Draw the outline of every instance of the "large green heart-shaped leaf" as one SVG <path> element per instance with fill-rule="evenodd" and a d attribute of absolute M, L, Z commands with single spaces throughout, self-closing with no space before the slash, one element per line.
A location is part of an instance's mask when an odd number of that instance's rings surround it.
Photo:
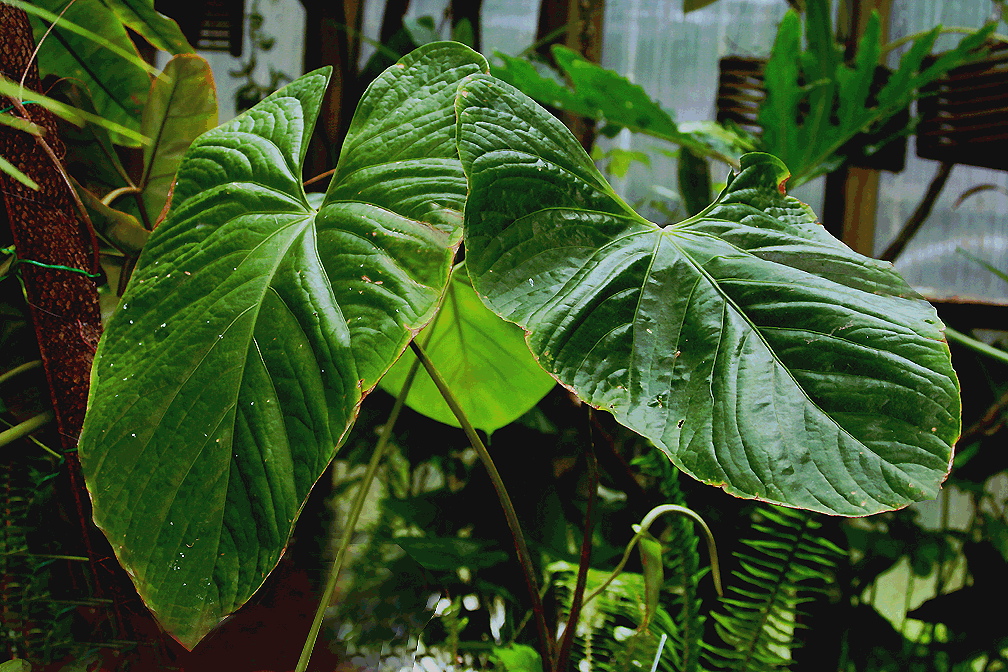
<path fill-rule="evenodd" d="M 745 155 L 741 171 L 714 204 L 696 217 L 664 229 L 642 218 L 617 197 L 568 130 L 520 92 L 497 79 L 476 76 L 459 88 L 459 152 L 472 189 L 466 208 L 466 261 L 474 288 L 495 312 L 524 327 L 540 364 L 592 405 L 612 411 L 619 421 L 657 443 L 681 470 L 733 494 L 832 513 L 863 515 L 934 497 L 945 475 L 961 423 L 958 384 L 937 314 L 885 263 L 856 254 L 824 232 L 809 207 L 784 194 L 785 166 L 770 155 Z"/>
<path fill-rule="evenodd" d="M 356 172 L 341 170 L 318 210 L 308 206 L 301 179 L 302 163 L 328 80 L 327 70 L 307 74 L 234 120 L 197 138 L 181 163 L 169 215 L 148 240 L 119 309 L 112 315 L 95 357 L 86 420 L 78 448 L 97 523 L 146 602 L 167 630 L 188 647 L 253 594 L 280 558 L 302 504 L 350 429 L 362 398 L 432 316 L 443 293 L 460 235 L 434 229 L 412 213 L 444 213 L 458 205 L 457 191 L 464 178 L 454 148 L 454 90 L 463 76 L 487 70 L 485 59 L 461 45 L 431 45 L 401 60 L 376 80 L 359 107 L 340 162 Z M 426 142 L 403 146 L 381 140 L 410 125 L 423 128 Z M 372 179 L 374 198 L 349 186 L 383 169 L 388 181 L 384 194 Z M 392 160 L 400 173 L 384 168 Z"/>
<path fill-rule="evenodd" d="M 483 305 L 473 289 L 463 263 L 455 267 L 439 317 L 422 331 L 419 342 L 431 331 L 427 353 L 457 397 L 460 405 L 473 426 L 490 433 L 512 422 L 530 409 L 551 390 L 556 381 L 540 368 L 526 346 L 521 329 L 503 320 Z M 411 408 L 438 421 L 457 427 L 461 426 L 429 376 L 421 376 L 414 380 L 406 402 Z M 416 357 L 412 351 L 406 351 L 378 384 L 390 394 L 397 396 Z"/>

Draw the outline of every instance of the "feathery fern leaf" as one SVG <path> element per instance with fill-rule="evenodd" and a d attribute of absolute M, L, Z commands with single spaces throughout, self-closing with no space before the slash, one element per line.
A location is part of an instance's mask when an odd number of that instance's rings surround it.
<path fill-rule="evenodd" d="M 661 536 L 662 545 L 668 550 L 663 556 L 667 577 L 662 597 L 673 617 L 676 628 L 670 632 L 667 647 L 673 663 L 673 669 L 679 672 L 698 672 L 706 617 L 701 614 L 701 601 L 697 595 L 697 583 L 709 570 L 699 568 L 698 537 L 694 530 L 694 522 L 681 516 L 670 516 L 665 518 L 669 526 Z M 633 466 L 637 467 L 643 475 L 655 478 L 665 502 L 685 506 L 686 502 L 678 484 L 679 471 L 659 450 L 652 450 L 633 461 Z M 677 611 L 668 603 L 673 595 L 680 606 Z"/>
<path fill-rule="evenodd" d="M 831 579 L 831 571 L 842 550 L 815 533 L 821 527 L 813 513 L 779 507 L 761 506 L 756 511 L 751 529 L 760 536 L 742 541 L 750 551 L 737 554 L 741 570 L 732 573 L 737 580 L 729 589 L 729 595 L 723 601 L 725 611 L 712 613 L 717 633 L 730 648 L 713 649 L 711 664 L 735 672 L 785 669 L 790 663 L 797 615 L 801 613 L 800 605 L 813 599 L 816 593 L 822 593 Z"/>
<path fill-rule="evenodd" d="M 597 597 L 582 608 L 572 647 L 572 668 L 585 672 L 623 672 L 636 669 L 649 670 L 658 651 L 662 633 L 673 639 L 676 632 L 675 623 L 663 606 L 659 605 L 648 627 L 640 630 L 645 611 L 645 588 L 643 575 L 631 572 L 623 572 Z M 561 620 L 565 621 L 569 614 L 578 567 L 562 560 L 549 565 L 546 571 L 556 591 L 561 610 Z M 680 669 L 678 657 L 667 644 L 663 647 L 658 669 L 664 672 L 675 672 Z M 610 573 L 589 568 L 585 594 L 590 594 L 608 579 Z"/>

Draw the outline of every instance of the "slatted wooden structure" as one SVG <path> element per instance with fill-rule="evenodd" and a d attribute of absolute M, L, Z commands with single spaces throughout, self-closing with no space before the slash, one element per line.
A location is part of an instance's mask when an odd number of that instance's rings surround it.
<path fill-rule="evenodd" d="M 765 79 L 766 59 L 736 57 L 721 58 L 717 102 L 717 121 L 723 123 L 734 123 L 744 130 L 755 135 L 762 135 L 762 129 L 758 119 L 758 109 L 766 98 Z M 852 165 L 900 173 L 904 169 L 907 143 L 905 137 L 897 137 L 909 122 L 909 109 L 897 114 L 879 128 L 857 135 L 838 152 L 848 155 Z M 889 75 L 887 69 L 879 67 L 876 72 L 869 99 L 869 105 L 875 102 L 873 98 L 886 82 Z M 796 123 L 800 123 L 808 111 L 808 104 L 803 102 L 799 107 Z M 891 140 L 877 150 L 866 156 L 865 149 L 881 143 L 886 140 Z"/>
<path fill-rule="evenodd" d="M 173 0 L 156 0 L 155 7 L 158 11 L 174 19 L 178 24 L 189 43 L 196 49 L 211 51 L 227 51 L 236 57 L 241 56 L 244 33 L 244 0 L 209 0 L 191 5 Z"/>
<path fill-rule="evenodd" d="M 739 57 L 725 57 L 719 62 L 719 84 L 716 104 L 717 108 L 716 120 L 720 123 L 734 123 L 744 130 L 755 135 L 759 135 L 763 132 L 758 120 L 758 111 L 766 96 L 765 83 L 764 85 L 766 59 Z"/>
<path fill-rule="evenodd" d="M 917 129 L 917 154 L 922 158 L 1003 170 L 1008 170 L 1008 43 L 995 43 L 989 47 L 988 56 L 983 60 L 956 68 L 942 78 L 922 89 L 918 107 L 920 119 Z M 934 61 L 933 56 L 925 65 Z"/>

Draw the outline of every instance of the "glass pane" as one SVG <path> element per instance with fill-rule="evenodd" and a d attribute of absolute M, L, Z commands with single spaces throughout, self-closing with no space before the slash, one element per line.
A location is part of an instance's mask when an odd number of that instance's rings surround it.
<path fill-rule="evenodd" d="M 603 66 L 616 70 L 641 86 L 679 121 L 712 120 L 716 115 L 716 99 L 720 58 L 729 55 L 769 57 L 778 24 L 789 6 L 780 0 L 721 0 L 703 9 L 684 15 L 681 0 L 607 0 L 604 24 Z M 674 145 L 625 131 L 612 140 L 600 137 L 598 143 L 601 151 L 617 148 L 646 152 L 650 157 L 651 167 L 634 162 L 625 177 L 609 176 L 618 192 L 646 216 L 658 222 L 667 221 L 668 215 L 656 202 L 669 200 L 671 194 L 677 191 L 677 160 L 664 152 L 676 150 Z M 821 180 L 796 190 L 794 194 L 819 209 L 822 199 Z M 715 161 L 711 167 L 712 181 L 723 182 L 730 168 Z"/>
<path fill-rule="evenodd" d="M 961 248 L 1008 272 L 1008 197 L 1003 193 L 1008 185 L 1008 173 L 957 164 L 929 217 L 895 263 L 896 267 L 909 282 L 930 297 L 976 297 L 998 301 L 1008 301 L 1008 284 L 956 251 Z M 901 174 L 882 173 L 879 190 L 875 248 L 878 254 L 891 242 L 918 205 L 940 163 L 916 157 L 914 138 L 911 136 L 906 168 Z M 947 26 L 980 27 L 988 17 L 992 4 L 987 0 L 893 0 L 889 39 L 895 39 L 929 29 L 939 23 Z M 995 185 L 1001 189 L 985 191 L 967 199 L 957 208 L 956 201 L 963 192 L 973 187 L 984 184 Z M 958 43 L 960 35 L 943 35 L 938 40 L 936 51 L 948 49 Z M 890 55 L 889 67 L 897 66 L 905 48 Z"/>

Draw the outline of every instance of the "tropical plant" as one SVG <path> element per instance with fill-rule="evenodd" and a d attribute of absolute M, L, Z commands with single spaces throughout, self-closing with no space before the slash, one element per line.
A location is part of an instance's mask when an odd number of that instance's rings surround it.
<path fill-rule="evenodd" d="M 483 58 L 454 42 L 422 46 L 376 79 L 360 102 L 330 187 L 317 207 L 304 197 L 299 169 L 328 75 L 312 72 L 194 143 L 179 168 L 171 209 L 149 240 L 98 348 L 80 454 L 99 523 L 149 606 L 169 631 L 189 646 L 250 597 L 279 558 L 303 501 L 350 430 L 361 401 L 409 344 L 428 370 L 492 474 L 489 454 L 413 337 L 436 314 L 464 228 L 468 277 L 485 305 L 523 328 L 538 364 L 585 400 L 651 440 L 685 473 L 739 495 L 839 514 L 861 515 L 935 496 L 958 431 L 958 390 L 937 316 L 890 268 L 847 250 L 821 230 L 809 208 L 782 193 L 787 169 L 770 155 L 748 155 L 720 198 L 699 216 L 663 230 L 636 214 L 618 198 L 565 127 L 524 95 L 489 74 Z M 508 499 L 501 491 L 535 602 L 537 583 Z M 551 651 L 540 607 L 535 618 L 545 652 Z"/>
<path fill-rule="evenodd" d="M 946 474 L 959 429 L 959 390 L 938 316 L 885 264 L 855 254 L 822 232 L 811 209 L 783 193 L 788 170 L 768 154 L 737 155 L 735 140 L 712 127 L 689 133 L 641 99 L 642 117 L 623 126 L 660 132 L 698 156 L 720 153 L 738 166 L 715 201 L 690 208 L 696 216 L 664 228 L 642 218 L 617 196 L 567 129 L 525 95 L 490 74 L 485 59 L 455 42 L 424 45 L 384 71 L 362 97 L 326 194 L 305 195 L 302 165 L 329 76 L 323 69 L 302 77 L 236 119 L 166 153 L 160 169 L 161 139 L 147 148 L 142 179 L 119 169 L 113 144 L 132 131 L 91 125 L 69 143 L 68 156 L 95 229 L 117 248 L 108 297 L 125 287 L 96 353 L 80 456 L 97 521 L 148 606 L 168 631 L 190 648 L 255 594 L 285 550 L 309 492 L 342 446 L 353 447 L 352 465 L 369 457 L 299 669 L 305 668 L 373 477 L 387 457 L 384 499 L 354 597 L 382 580 L 381 563 L 402 567 L 405 555 L 478 591 L 486 604 L 503 595 L 512 610 L 519 601 L 493 578 L 504 556 L 494 537 L 469 538 L 473 526 L 446 522 L 447 503 L 418 487 L 417 457 L 397 449 L 393 428 L 403 405 L 464 429 L 472 457 L 452 458 L 474 480 L 473 460 L 481 459 L 502 502 L 528 589 L 540 649 L 494 645 L 491 655 L 505 669 L 564 669 L 571 655 L 582 665 L 660 664 L 663 669 L 698 669 L 703 659 L 735 669 L 761 669 L 786 662 L 799 637 L 793 623 L 804 594 L 833 582 L 829 543 L 816 536 L 814 511 L 863 516 L 934 496 Z M 663 500 L 683 507 L 678 470 L 741 497 L 806 509 L 803 513 L 760 506 L 741 518 L 741 558 L 724 612 L 714 612 L 722 644 L 712 649 L 693 524 L 676 518 L 651 538 L 637 530 L 642 559 L 592 599 L 621 551 L 620 500 L 602 501 L 593 449 L 575 448 L 588 469 L 587 503 L 572 512 L 556 491 L 546 497 L 546 522 L 527 538 L 496 467 L 515 446 L 482 440 L 534 406 L 556 380 L 588 405 L 608 411 L 623 427 L 591 414 L 594 431 L 635 438 L 637 473 L 657 482 Z M 399 396 L 377 440 L 350 437 L 366 396 L 379 386 Z M 452 657 L 467 647 L 465 600 L 451 593 L 439 616 Z M 147 107 L 188 100 L 184 55 L 147 93 Z M 538 587 L 542 558 L 548 558 L 565 628 L 558 641 Z M 590 92 L 597 75 L 618 93 L 622 85 L 569 57 L 570 71 L 587 76 L 576 93 Z M 599 93 L 587 116 L 613 118 L 620 107 Z M 141 138 L 173 115 L 150 112 L 133 131 Z M 546 438 L 550 422 L 532 411 L 520 420 Z M 187 138 L 214 124 L 196 110 Z M 411 382 L 422 364 L 431 382 Z M 70 87 L 64 98 L 88 101 Z"/>
<path fill-rule="evenodd" d="M 792 8 L 781 23 L 765 73 L 766 99 L 759 104 L 759 120 L 765 133 L 754 138 L 739 129 L 710 122 L 675 123 L 673 116 L 645 93 L 643 89 L 612 70 L 605 69 L 564 46 L 554 45 L 551 51 L 556 70 L 535 61 L 495 52 L 502 64 L 493 68 L 493 73 L 542 104 L 604 123 L 602 133 L 611 136 L 624 128 L 680 145 L 680 189 L 692 216 L 711 201 L 709 178 L 696 180 L 696 158 L 712 158 L 737 167 L 737 158 L 742 152 L 758 150 L 774 154 L 789 167 L 792 188 L 834 169 L 849 158 L 852 140 L 870 128 L 876 130 L 920 95 L 920 89 L 955 67 L 981 55 L 984 42 L 994 33 L 995 22 L 963 38 L 957 46 L 926 67 L 922 65 L 944 28 L 939 25 L 922 35 L 915 35 L 896 72 L 876 92 L 874 82 L 883 57 L 899 43 L 884 45 L 881 41 L 881 23 L 877 12 L 872 13 L 851 62 L 845 62 L 844 48 L 834 40 L 829 2 L 814 0 L 804 4 L 804 19 Z M 871 154 L 893 138 L 873 137 L 877 145 L 866 149 Z M 899 135 L 913 131 L 909 127 L 897 130 Z"/>

